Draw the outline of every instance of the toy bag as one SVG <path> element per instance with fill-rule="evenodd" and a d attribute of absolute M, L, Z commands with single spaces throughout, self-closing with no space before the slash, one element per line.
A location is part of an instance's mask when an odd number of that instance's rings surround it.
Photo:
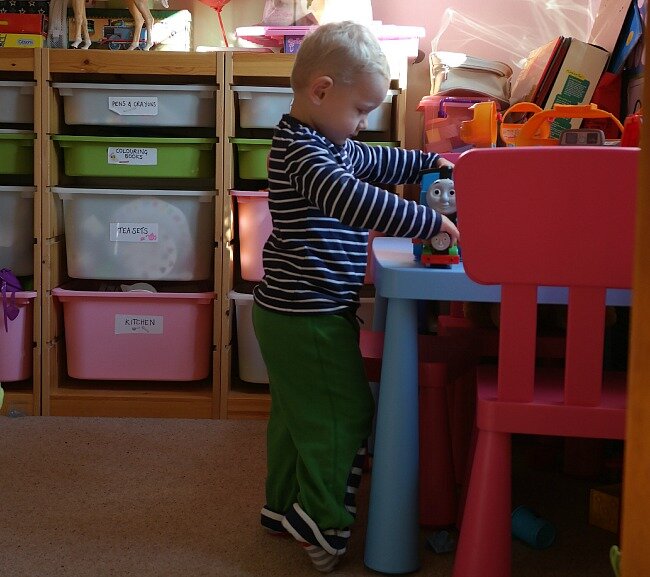
<path fill-rule="evenodd" d="M 503 110 L 509 107 L 510 99 L 512 69 L 506 64 L 502 62 L 477 58 L 462 53 L 438 51 L 430 53 L 431 95 L 468 96 L 484 96 L 496 101 Z"/>
<path fill-rule="evenodd" d="M 10 269 L 4 268 L 0 270 L 0 290 L 2 298 L 3 315 L 5 332 L 8 332 L 8 321 L 12 321 L 16 319 L 20 311 L 19 307 L 16 304 L 16 291 L 23 290 L 20 282 Z M 7 294 L 11 292 L 11 295 Z"/>

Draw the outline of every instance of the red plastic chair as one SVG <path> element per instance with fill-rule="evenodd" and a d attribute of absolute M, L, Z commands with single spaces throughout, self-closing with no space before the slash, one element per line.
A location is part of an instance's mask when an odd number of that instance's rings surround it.
<path fill-rule="evenodd" d="M 477 441 L 453 573 L 454 577 L 509 577 L 511 573 L 511 433 L 578 437 L 622 439 L 625 431 L 626 375 L 603 372 L 606 289 L 632 287 L 635 208 L 638 149 L 614 147 L 555 147 L 475 149 L 462 156 L 456 165 L 455 178 L 463 260 L 468 276 L 478 283 L 502 285 L 501 299 L 498 367 L 480 366 L 477 373 Z M 535 367 L 537 286 L 569 287 L 565 364 L 563 368 Z"/>
<path fill-rule="evenodd" d="M 457 490 L 452 458 L 452 449 L 448 409 L 449 404 L 448 397 L 449 384 L 465 371 L 466 363 L 476 363 L 476 355 L 471 345 L 461 336 L 420 335 L 418 340 L 419 354 L 419 428 L 420 438 L 419 451 L 420 459 L 419 482 L 419 520 L 421 525 L 431 527 L 447 526 L 457 521 Z M 360 335 L 360 346 L 368 379 L 372 382 L 379 382 L 384 342 L 384 333 L 362 329 Z"/>

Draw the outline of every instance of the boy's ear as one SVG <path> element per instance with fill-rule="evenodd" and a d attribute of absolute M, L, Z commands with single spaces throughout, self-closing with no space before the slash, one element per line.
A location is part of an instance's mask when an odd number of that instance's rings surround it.
<path fill-rule="evenodd" d="M 328 76 L 320 76 L 315 78 L 314 78 L 310 84 L 309 93 L 309 97 L 313 104 L 319 105 L 324 98 L 328 91 L 332 88 L 334 83 L 332 78 Z"/>

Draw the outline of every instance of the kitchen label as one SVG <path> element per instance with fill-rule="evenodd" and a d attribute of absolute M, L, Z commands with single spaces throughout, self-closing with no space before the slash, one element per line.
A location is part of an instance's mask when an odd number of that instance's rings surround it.
<path fill-rule="evenodd" d="M 163 334 L 163 324 L 164 316 L 135 315 L 134 314 L 115 314 L 115 334 Z"/>
<path fill-rule="evenodd" d="M 110 222 L 110 241 L 115 242 L 124 242 L 145 243 L 158 242 L 159 235 L 158 232 L 158 223 L 140 223 Z"/>
<path fill-rule="evenodd" d="M 108 109 L 120 115 L 129 115 L 152 116 L 158 115 L 158 97 L 154 96 L 149 97 L 143 96 L 132 97 L 126 96 L 118 97 L 108 96 Z"/>
<path fill-rule="evenodd" d="M 108 147 L 108 164 L 137 165 L 157 165 L 157 148 L 144 148 Z"/>

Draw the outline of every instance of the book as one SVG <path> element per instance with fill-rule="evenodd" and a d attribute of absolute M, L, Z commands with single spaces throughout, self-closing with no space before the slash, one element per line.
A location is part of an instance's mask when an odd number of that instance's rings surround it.
<path fill-rule="evenodd" d="M 599 4 L 597 12 L 588 40 L 589 43 L 597 45 L 610 52 L 614 52 L 615 47 L 617 43 L 631 4 L 636 4 L 636 0 L 602 0 Z"/>
<path fill-rule="evenodd" d="M 512 89 L 511 105 L 523 101 L 535 103 L 543 109 L 551 109 L 555 104 L 576 105 L 589 103 L 600 78 L 606 67 L 610 53 L 601 47 L 569 37 L 560 37 L 532 51 L 529 55 L 523 68 Z M 556 138 L 561 130 L 580 127 L 581 119 L 558 119 L 552 124 L 551 135 Z"/>
<path fill-rule="evenodd" d="M 619 35 L 615 48 L 613 49 L 610 61 L 608 65 L 608 71 L 616 74 L 620 74 L 624 67 L 626 61 L 643 35 L 644 25 L 638 6 L 636 2 L 632 2 L 629 9 Z"/>

